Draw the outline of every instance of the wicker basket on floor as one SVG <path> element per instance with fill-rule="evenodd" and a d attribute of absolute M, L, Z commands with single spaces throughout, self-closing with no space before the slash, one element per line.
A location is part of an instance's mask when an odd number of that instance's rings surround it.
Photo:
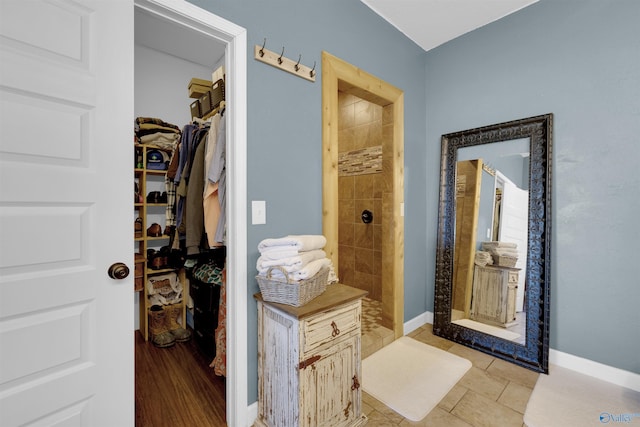
<path fill-rule="evenodd" d="M 280 303 L 298 307 L 303 305 L 320 295 L 325 291 L 328 282 L 329 268 L 325 267 L 309 279 L 299 281 L 289 280 L 287 271 L 278 266 L 269 268 L 265 276 L 260 275 L 256 276 L 261 292 L 264 301 Z M 279 278 L 272 278 L 272 274 L 273 270 L 278 270 L 282 272 L 285 277 Z"/>

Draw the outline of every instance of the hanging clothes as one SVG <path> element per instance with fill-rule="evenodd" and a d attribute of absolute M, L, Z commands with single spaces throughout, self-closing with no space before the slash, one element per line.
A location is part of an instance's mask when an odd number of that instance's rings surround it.
<path fill-rule="evenodd" d="M 174 228 L 176 224 L 176 211 L 175 207 L 176 203 L 176 191 L 175 176 L 177 171 L 179 158 L 180 144 L 178 144 L 172 153 L 167 171 L 165 177 L 165 189 L 167 193 L 167 205 L 165 213 L 165 218 L 166 228 Z"/>
<path fill-rule="evenodd" d="M 189 174 L 186 192 L 186 201 L 184 217 L 186 224 L 185 228 L 187 256 L 200 253 L 201 249 L 208 249 L 201 244 L 204 236 L 204 213 L 202 200 L 202 196 L 204 189 L 204 157 L 206 144 L 203 142 L 198 142 L 193 154 L 193 158 Z M 201 133 L 201 140 L 206 138 L 206 134 Z"/>
<path fill-rule="evenodd" d="M 216 348 L 216 354 L 213 360 L 209 366 L 214 368 L 214 373 L 219 376 L 226 376 L 226 319 L 227 315 L 226 296 L 226 267 L 222 272 L 222 281 L 220 295 L 218 314 L 218 324 L 215 330 L 215 334 L 214 336 Z"/>
<path fill-rule="evenodd" d="M 189 124 L 184 127 L 178 168 L 175 179 L 177 185 L 176 192 L 177 197 L 176 218 L 176 224 L 179 230 L 182 235 L 186 234 L 186 226 L 183 222 L 185 218 L 185 212 L 187 208 L 187 195 L 191 172 L 194 162 L 194 158 L 198 147 L 200 143 L 208 133 L 209 127 Z M 197 200 L 201 200 L 202 191 L 197 196 Z"/>
<path fill-rule="evenodd" d="M 207 139 L 207 144 L 205 152 L 205 178 L 203 198 L 204 222 L 205 231 L 209 248 L 223 245 L 215 240 L 216 229 L 220 218 L 220 208 L 218 188 L 218 183 L 211 182 L 208 178 L 208 171 L 210 170 L 212 161 L 216 148 L 219 130 L 221 116 L 218 112 L 212 119 L 209 133 Z"/>
<path fill-rule="evenodd" d="M 218 185 L 218 196 L 220 207 L 220 214 L 214 238 L 215 242 L 223 243 L 225 239 L 226 223 L 226 118 L 222 115 L 218 128 L 216 145 L 212 160 L 212 163 L 207 175 L 210 182 Z"/>
<path fill-rule="evenodd" d="M 174 181 L 176 188 L 176 212 L 175 225 L 179 228 L 182 223 L 182 216 L 184 208 L 184 198 L 186 194 L 185 188 L 186 184 L 181 187 L 182 178 L 182 174 L 189 156 L 188 153 L 191 147 L 191 143 L 195 133 L 197 131 L 198 127 L 192 124 L 188 124 L 183 127 L 179 153 L 178 166 L 175 174 Z"/>

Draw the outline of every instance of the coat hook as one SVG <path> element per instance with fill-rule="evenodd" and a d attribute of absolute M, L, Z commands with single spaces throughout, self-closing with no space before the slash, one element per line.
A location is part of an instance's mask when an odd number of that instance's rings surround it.
<path fill-rule="evenodd" d="M 299 58 L 298 62 L 295 65 L 294 67 L 295 71 L 299 71 L 300 67 L 299 65 L 301 60 L 301 54 L 300 53 Z"/>
<path fill-rule="evenodd" d="M 314 61 L 314 65 L 312 69 L 309 73 L 312 78 L 315 76 L 315 70 L 314 72 L 316 65 L 316 61 Z"/>
<path fill-rule="evenodd" d="M 278 63 L 281 64 L 282 64 L 283 60 L 282 62 L 282 58 L 284 54 L 284 46 L 283 46 L 281 55 L 280 56 L 278 59 Z"/>
<path fill-rule="evenodd" d="M 261 49 L 260 48 L 259 53 L 260 57 L 263 57 L 264 55 L 264 49 L 266 45 L 266 38 L 264 38 L 263 45 Z"/>

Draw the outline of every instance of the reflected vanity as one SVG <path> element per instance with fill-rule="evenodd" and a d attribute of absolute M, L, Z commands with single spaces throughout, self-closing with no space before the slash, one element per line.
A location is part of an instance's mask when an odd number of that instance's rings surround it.
<path fill-rule="evenodd" d="M 434 318 L 434 334 L 539 372 L 548 371 L 551 192 L 552 115 L 549 114 L 442 135 L 441 179 Z"/>

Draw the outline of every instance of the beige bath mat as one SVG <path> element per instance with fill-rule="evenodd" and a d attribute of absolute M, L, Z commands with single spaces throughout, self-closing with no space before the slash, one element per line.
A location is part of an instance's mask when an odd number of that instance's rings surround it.
<path fill-rule="evenodd" d="M 635 426 L 640 425 L 640 392 L 554 365 L 549 366 L 549 375 L 540 374 L 527 405 L 524 417 L 525 425 L 529 427 L 546 427 L 624 425 Z"/>
<path fill-rule="evenodd" d="M 363 360 L 362 365 L 362 389 L 409 420 L 418 421 L 424 418 L 441 400 L 472 366 L 471 362 L 465 359 L 408 337 L 402 337 Z"/>

